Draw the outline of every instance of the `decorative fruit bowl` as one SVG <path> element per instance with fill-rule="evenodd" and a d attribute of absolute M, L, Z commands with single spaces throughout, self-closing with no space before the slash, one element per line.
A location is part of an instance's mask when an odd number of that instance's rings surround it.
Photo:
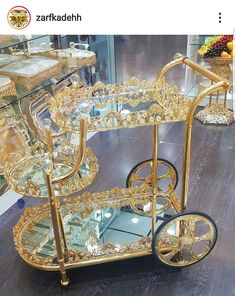
<path fill-rule="evenodd" d="M 227 65 L 225 66 L 232 64 L 233 59 L 231 58 L 230 58 L 214 57 L 212 58 L 203 58 L 203 60 L 209 64 L 210 64 L 210 66 L 223 66 Z"/>
<path fill-rule="evenodd" d="M 209 64 L 210 70 L 216 74 L 224 79 L 232 80 L 232 70 L 230 65 L 232 64 L 232 57 L 234 53 L 234 49 L 233 47 L 234 43 L 232 35 L 224 35 L 222 36 L 212 36 L 202 45 L 198 51 L 198 54 L 202 57 L 205 62 Z M 204 109 L 200 110 L 194 117 L 198 119 L 203 123 L 228 125 L 235 120 L 234 119 L 233 112 L 227 108 L 227 90 L 221 89 L 216 92 L 218 93 L 211 94 L 209 98 L 209 102 Z M 199 83 L 198 88 L 199 93 L 204 89 L 206 89 L 211 84 L 211 80 L 204 80 Z M 231 91 L 231 88 L 228 90 Z"/>
<path fill-rule="evenodd" d="M 233 54 L 233 36 L 231 35 L 225 35 L 221 36 L 213 36 L 209 38 L 208 39 L 201 47 L 198 51 L 198 54 L 204 58 L 210 58 L 221 57 L 223 61 L 224 60 L 231 59 Z"/>
<path fill-rule="evenodd" d="M 230 66 L 232 63 L 233 59 L 231 58 L 214 57 L 212 58 L 203 58 L 204 61 L 210 65 L 210 70 L 216 74 L 226 79 L 231 80 L 232 71 Z"/>

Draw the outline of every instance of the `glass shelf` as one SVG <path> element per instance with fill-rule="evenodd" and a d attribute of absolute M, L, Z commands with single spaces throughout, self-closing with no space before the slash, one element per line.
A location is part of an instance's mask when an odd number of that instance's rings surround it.
<path fill-rule="evenodd" d="M 49 88 L 53 85 L 58 85 L 65 80 L 69 78 L 72 74 L 76 74 L 77 73 L 77 69 L 69 70 L 65 68 L 66 69 L 62 69 L 62 73 L 54 77 L 52 77 L 46 80 L 38 86 L 37 86 L 33 89 L 29 91 L 22 87 L 16 87 L 17 92 L 18 96 L 5 96 L 4 99 L 5 105 L 0 105 L 0 109 L 5 108 L 6 106 L 14 104 L 26 98 L 35 94 L 41 90 L 45 88 Z"/>
<path fill-rule="evenodd" d="M 188 44 L 194 46 L 199 46 L 203 45 L 208 38 L 212 36 L 210 35 L 200 35 L 195 42 L 192 42 Z"/>
<path fill-rule="evenodd" d="M 46 36 L 48 35 L 29 35 L 31 36 L 25 35 L 0 35 L 0 50 L 6 49 L 10 47 L 20 45 L 26 42 L 29 42 Z"/>

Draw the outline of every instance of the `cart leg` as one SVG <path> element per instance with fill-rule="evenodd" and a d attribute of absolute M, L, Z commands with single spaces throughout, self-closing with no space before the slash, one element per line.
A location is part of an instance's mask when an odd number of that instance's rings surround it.
<path fill-rule="evenodd" d="M 219 97 L 219 91 L 217 91 L 216 96 L 216 102 L 218 105 Z"/>
<path fill-rule="evenodd" d="M 59 214 L 58 209 L 57 207 L 58 203 L 55 196 L 50 172 L 46 172 L 45 175 L 46 180 L 48 189 L 49 201 L 50 202 L 51 214 L 52 221 L 54 233 L 56 247 L 57 253 L 57 260 L 59 265 L 61 276 L 61 283 L 64 287 L 65 286 L 69 284 L 69 280 L 67 276 L 64 259 L 64 254 L 61 239 L 61 233 L 60 229 L 61 229 Z"/>
<path fill-rule="evenodd" d="M 224 106 L 226 109 L 227 103 L 227 90 L 225 91 L 224 100 Z"/>
<path fill-rule="evenodd" d="M 64 230 L 62 217 L 61 212 L 60 206 L 58 206 L 58 212 L 60 225 L 60 229 L 63 240 L 64 248 L 65 253 L 67 250 L 68 250 L 66 241 L 65 234 Z"/>
<path fill-rule="evenodd" d="M 209 108 L 211 106 L 212 100 L 212 94 L 210 94 L 209 101 Z"/>
<path fill-rule="evenodd" d="M 184 147 L 184 151 L 183 166 L 182 185 L 182 189 L 181 208 L 181 212 L 185 210 L 187 202 L 188 188 L 189 177 L 190 163 L 190 156 L 191 144 L 192 124 L 188 119 L 185 123 L 185 128 Z"/>
<path fill-rule="evenodd" d="M 209 108 L 211 106 L 212 100 L 212 94 L 210 94 L 209 99 Z M 211 85 L 213 85 L 213 81 L 211 81 Z"/>
<path fill-rule="evenodd" d="M 152 174 L 152 188 L 153 192 L 152 207 L 152 236 L 153 236 L 156 230 L 156 214 L 157 196 L 157 190 L 158 186 L 157 181 L 158 181 L 157 174 L 157 167 L 158 149 L 158 124 L 155 124 L 153 127 L 153 155 Z"/>

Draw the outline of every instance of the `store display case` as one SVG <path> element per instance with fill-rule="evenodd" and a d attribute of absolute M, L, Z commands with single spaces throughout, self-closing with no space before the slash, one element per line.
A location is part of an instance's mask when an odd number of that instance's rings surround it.
<path fill-rule="evenodd" d="M 71 48 L 76 54 L 76 63 L 71 67 L 70 62 L 63 58 L 63 64 L 57 54 L 54 56 L 47 53 L 51 51 L 67 52 L 70 40 L 63 45 L 60 37 L 55 35 L 50 36 L 46 35 L 14 36 L 0 36 L 0 99 L 3 103 L 0 107 L 0 113 L 5 113 L 5 105 L 9 105 L 17 118 L 17 125 L 24 125 L 29 137 L 28 142 L 31 146 L 36 140 L 45 143 L 45 127 L 44 122 L 51 118 L 48 109 L 50 102 L 51 96 L 61 91 L 66 87 L 76 83 L 80 87 L 84 84 L 80 79 L 80 71 L 86 67 L 90 68 L 91 65 L 95 66 L 96 57 L 94 53 L 90 52 L 88 48 L 89 46 L 85 44 L 83 49 Z M 6 125 L 10 126 L 8 118 L 1 121 L 0 133 L 4 138 L 6 135 Z M 18 139 L 15 132 L 13 136 L 13 130 L 9 130 L 17 146 L 21 147 L 20 132 Z M 9 149 L 10 144 L 3 141 L 1 144 L 1 149 L 6 149 L 11 152 L 15 152 Z M 54 133 L 60 135 L 60 130 L 54 123 Z M 2 175 L 1 178 L 2 189 L 7 187 Z M 70 135 L 63 133 L 63 140 L 69 139 Z"/>

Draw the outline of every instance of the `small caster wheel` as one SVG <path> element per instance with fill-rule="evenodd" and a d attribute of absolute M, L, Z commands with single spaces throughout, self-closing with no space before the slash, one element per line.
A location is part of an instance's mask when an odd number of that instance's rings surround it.
<path fill-rule="evenodd" d="M 185 267 L 197 263 L 209 254 L 215 245 L 217 238 L 217 228 L 215 223 L 211 217 L 203 213 L 197 212 L 188 212 L 175 215 L 168 220 L 162 223 L 156 231 L 152 240 L 152 248 L 153 254 L 157 261 L 171 267 Z"/>

